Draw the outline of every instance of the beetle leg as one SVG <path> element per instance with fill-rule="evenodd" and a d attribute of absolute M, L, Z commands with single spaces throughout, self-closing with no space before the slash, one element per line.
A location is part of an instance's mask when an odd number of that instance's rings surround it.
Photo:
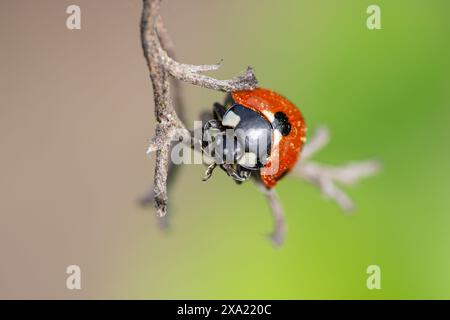
<path fill-rule="evenodd" d="M 246 170 L 242 168 L 242 167 L 238 165 L 236 169 L 236 173 L 244 180 L 242 181 L 235 180 L 235 181 L 237 184 L 241 184 L 244 181 L 248 180 L 251 176 L 252 172 L 250 170 Z"/>
<path fill-rule="evenodd" d="M 222 164 L 221 167 L 222 168 L 226 171 L 227 174 L 237 182 L 242 182 L 247 180 L 250 176 L 250 174 L 244 174 L 242 175 L 243 172 L 239 172 L 230 165 L 228 164 Z"/>
<path fill-rule="evenodd" d="M 250 170 L 242 170 L 242 167 L 240 166 L 239 165 L 237 170 L 238 174 L 246 180 L 250 178 L 252 173 Z"/>
<path fill-rule="evenodd" d="M 235 180 L 236 183 L 241 183 L 247 180 L 251 177 L 251 171 L 242 171 L 239 169 L 234 169 L 231 165 L 227 164 L 221 164 L 220 166 L 231 178 Z M 217 163 L 213 163 L 208 166 L 208 167 L 202 180 L 206 181 L 211 178 L 212 175 L 214 170 L 217 166 Z"/>
<path fill-rule="evenodd" d="M 208 130 L 209 129 L 217 129 L 221 131 L 222 131 L 223 127 L 220 121 L 216 119 L 212 119 L 208 121 L 207 121 L 204 126 L 204 131 Z"/>
<path fill-rule="evenodd" d="M 210 164 L 205 172 L 205 174 L 203 178 L 202 179 L 203 181 L 207 181 L 212 175 L 213 172 L 217 165 L 216 163 L 211 163 L 213 164 Z"/>
<path fill-rule="evenodd" d="M 228 165 L 224 165 L 224 168 L 228 175 L 235 180 L 239 182 L 241 182 L 245 181 L 244 178 L 239 175 L 232 167 Z"/>
<path fill-rule="evenodd" d="M 224 106 L 217 102 L 213 104 L 213 114 L 215 119 L 221 121 L 226 110 Z"/>

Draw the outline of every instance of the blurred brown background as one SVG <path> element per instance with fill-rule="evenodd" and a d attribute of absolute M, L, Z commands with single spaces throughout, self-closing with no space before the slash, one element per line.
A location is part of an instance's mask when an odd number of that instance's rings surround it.
<path fill-rule="evenodd" d="M 111 270 L 112 256 L 120 255 L 131 234 L 137 237 L 153 230 L 153 210 L 136 210 L 136 200 L 149 186 L 153 171 L 153 160 L 145 156 L 146 144 L 153 132 L 153 112 L 151 86 L 140 46 L 139 29 L 141 1 L 104 0 L 100 1 L 79 0 L 75 1 L 0 1 L 0 91 L 0 220 L 0 298 L 76 298 L 102 295 L 102 270 Z M 191 62 L 215 62 L 224 56 L 218 38 L 206 30 L 205 25 L 212 30 L 217 24 L 213 12 L 201 12 L 207 1 L 170 1 L 173 5 L 164 6 L 164 18 L 179 48 L 179 56 Z M 70 291 L 65 288 L 65 268 L 71 264 L 79 264 L 82 270 L 83 286 L 89 284 L 89 288 L 79 291 Z M 71 3 L 81 6 L 82 30 L 67 30 L 66 25 L 66 9 Z M 199 98 L 194 105 L 190 97 L 195 88 L 185 94 L 190 108 L 200 111 Z M 192 40 L 209 43 L 208 52 L 197 51 Z M 211 92 L 202 95 L 204 106 L 210 106 L 212 98 L 221 96 Z M 202 19 L 203 24 L 186 23 L 186 19 Z M 189 18 L 180 13 L 189 11 Z M 228 69 L 233 70 L 233 65 L 228 63 Z"/>

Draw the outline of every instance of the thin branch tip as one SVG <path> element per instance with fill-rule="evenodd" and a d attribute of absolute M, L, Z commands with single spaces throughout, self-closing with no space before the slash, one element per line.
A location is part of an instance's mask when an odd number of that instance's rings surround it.
<path fill-rule="evenodd" d="M 334 166 L 322 164 L 308 160 L 315 154 L 325 147 L 329 140 L 330 136 L 328 128 L 320 125 L 312 137 L 310 142 L 305 146 L 302 154 L 302 158 L 294 169 L 294 174 L 304 180 L 317 186 L 325 197 L 334 200 L 341 208 L 345 212 L 350 212 L 354 211 L 355 207 L 352 200 L 338 187 L 336 183 L 344 185 L 353 185 L 365 178 L 373 175 L 379 172 L 381 168 L 380 162 L 376 160 L 369 160 L 357 162 L 353 161 L 340 166 Z"/>
<path fill-rule="evenodd" d="M 149 144 L 149 145 L 147 149 L 146 154 L 148 155 L 152 153 L 157 151 L 158 150 L 158 146 L 156 142 L 152 140 Z"/>
<path fill-rule="evenodd" d="M 239 90 L 252 90 L 256 88 L 258 86 L 258 82 L 254 72 L 254 69 L 252 67 L 248 66 L 245 72 L 241 75 L 234 78 L 233 81 L 235 81 L 235 85 L 238 89 Z"/>

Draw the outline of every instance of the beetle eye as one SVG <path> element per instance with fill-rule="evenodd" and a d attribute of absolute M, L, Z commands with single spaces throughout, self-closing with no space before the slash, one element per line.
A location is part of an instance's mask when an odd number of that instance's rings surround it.
<path fill-rule="evenodd" d="M 276 112 L 274 116 L 275 116 L 275 119 L 273 125 L 274 129 L 276 129 L 280 131 L 283 136 L 287 136 L 290 133 L 291 129 L 291 125 L 285 113 L 281 112 Z"/>

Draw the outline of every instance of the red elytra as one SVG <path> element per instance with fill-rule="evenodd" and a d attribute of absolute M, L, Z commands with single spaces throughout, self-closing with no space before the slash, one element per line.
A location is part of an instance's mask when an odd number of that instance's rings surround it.
<path fill-rule="evenodd" d="M 291 126 L 290 132 L 285 136 L 280 134 L 277 142 L 272 139 L 272 143 L 271 154 L 266 164 L 261 170 L 261 179 L 264 185 L 268 188 L 273 188 L 281 178 L 294 167 L 299 157 L 300 152 L 306 139 L 306 125 L 303 117 L 301 113 L 292 102 L 275 92 L 268 89 L 261 88 L 257 88 L 253 90 L 244 90 L 232 92 L 232 97 L 235 102 L 259 113 L 265 117 L 271 124 L 277 112 L 281 112 L 286 115 Z"/>

